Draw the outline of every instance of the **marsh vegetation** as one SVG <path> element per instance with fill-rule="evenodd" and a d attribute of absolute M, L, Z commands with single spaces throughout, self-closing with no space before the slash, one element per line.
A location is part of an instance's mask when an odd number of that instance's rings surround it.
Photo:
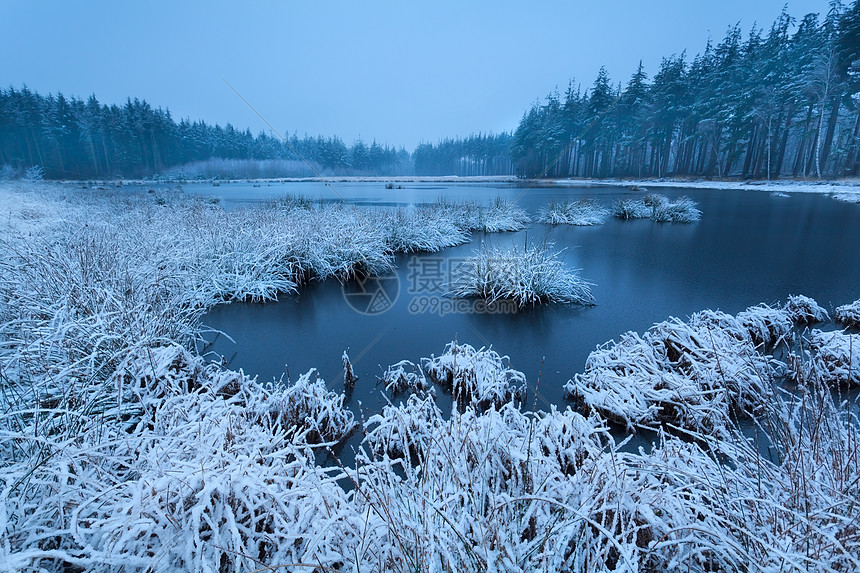
<path fill-rule="evenodd" d="M 796 325 L 820 320 L 822 308 L 812 300 L 793 296 L 787 305 L 757 306 L 735 316 L 706 310 L 685 321 L 670 319 L 641 335 L 630 333 L 597 349 L 569 388 L 581 403 L 538 410 L 529 403 L 525 374 L 496 350 L 455 341 L 418 364 L 404 361 L 387 370 L 386 387 L 404 393 L 377 413 L 358 419 L 315 370 L 267 384 L 194 353 L 202 312 L 225 301 L 273 299 L 314 279 L 344 279 L 391 268 L 394 252 L 445 248 L 433 227 L 457 213 L 448 230 L 501 230 L 523 225 L 523 215 L 507 204 L 472 210 L 443 204 L 413 211 L 376 211 L 290 199 L 233 211 L 179 194 L 104 194 L 58 187 L 0 187 L 7 210 L 0 242 L 0 416 L 2 561 L 10 570 L 249 570 L 269 568 L 336 570 L 536 570 L 845 571 L 860 568 L 860 450 L 856 405 L 831 390 L 857 382 L 857 333 L 801 329 Z M 651 447 L 632 451 L 612 427 L 619 420 L 632 427 L 657 428 Z M 350 466 L 317 462 L 357 431 L 362 441 Z M 449 412 L 436 405 L 432 385 L 459 398 Z M 419 229 L 395 235 L 399 217 Z M 740 421 L 750 421 L 763 450 Z"/>

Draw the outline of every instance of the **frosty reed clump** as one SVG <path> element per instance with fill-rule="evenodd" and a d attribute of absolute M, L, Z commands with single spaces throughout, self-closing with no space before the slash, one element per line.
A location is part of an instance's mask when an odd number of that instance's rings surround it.
<path fill-rule="evenodd" d="M 470 404 L 476 408 L 502 404 L 523 398 L 526 390 L 525 374 L 509 367 L 509 357 L 500 355 L 490 348 L 481 348 L 477 350 L 468 344 L 459 344 L 455 341 L 446 346 L 445 351 L 438 357 L 433 356 L 424 360 L 423 369 L 432 381 L 452 391 L 455 401 Z"/>
<path fill-rule="evenodd" d="M 468 229 L 461 227 L 456 220 L 448 216 L 443 210 L 424 206 L 409 210 L 400 208 L 382 219 L 388 243 L 394 251 L 407 253 L 416 252 L 436 252 L 442 249 L 466 243 L 470 237 Z"/>
<path fill-rule="evenodd" d="M 380 378 L 380 380 L 384 385 L 386 391 L 395 395 L 407 392 L 414 394 L 431 394 L 436 392 L 432 385 L 428 380 L 420 366 L 408 360 L 403 360 L 393 365 L 389 366 Z"/>
<path fill-rule="evenodd" d="M 554 225 L 559 225 L 563 224 L 581 226 L 590 226 L 603 224 L 610 212 L 590 199 L 575 201 L 553 202 L 539 211 L 538 222 Z"/>
<path fill-rule="evenodd" d="M 623 220 L 628 220 L 646 218 L 650 216 L 651 208 L 641 200 L 623 199 L 619 199 L 613 203 L 611 210 L 613 216 Z"/>
<path fill-rule="evenodd" d="M 692 223 L 700 220 L 702 212 L 698 208 L 696 203 L 687 197 L 681 197 L 673 201 L 662 195 L 650 194 L 638 199 L 621 198 L 615 201 L 608 210 L 590 199 L 584 199 L 576 201 L 553 202 L 539 210 L 538 222 L 553 225 L 566 224 L 570 225 L 587 226 L 603 224 L 610 215 L 619 219 L 628 220 L 649 218 L 656 222 Z"/>
<path fill-rule="evenodd" d="M 620 199 L 614 203 L 611 210 L 614 217 L 624 220 L 628 220 L 644 218 L 650 218 L 656 222 L 666 222 L 691 223 L 699 221 L 702 213 L 697 207 L 697 203 L 686 197 L 681 197 L 672 202 L 665 196 L 650 193 L 641 199 Z"/>
<path fill-rule="evenodd" d="M 829 320 L 830 318 L 826 310 L 822 307 L 812 298 L 801 295 L 791 295 L 788 299 L 784 307 L 790 318 L 795 324 L 802 325 L 808 325 Z"/>
<path fill-rule="evenodd" d="M 668 201 L 661 197 L 661 198 L 655 201 L 652 207 L 651 219 L 656 222 L 691 223 L 699 221 L 702 213 L 697 207 L 697 203 L 686 197 L 682 197 L 674 201 Z"/>
<path fill-rule="evenodd" d="M 768 357 L 758 352 L 752 336 L 745 326 L 732 316 L 716 311 L 703 311 L 693 315 L 688 322 L 673 319 L 656 324 L 642 336 L 632 332 L 622 335 L 618 342 L 612 341 L 599 347 L 588 356 L 584 372 L 576 375 L 565 385 L 568 394 L 587 408 L 599 412 L 602 416 L 630 427 L 645 426 L 656 427 L 668 423 L 695 431 L 712 430 L 724 426 L 733 407 L 755 412 L 769 393 L 770 380 L 774 377 L 774 369 Z"/>
<path fill-rule="evenodd" d="M 759 413 L 773 391 L 774 383 L 789 367 L 765 353 L 781 344 L 791 347 L 799 345 L 805 352 L 788 352 L 789 363 L 807 365 L 795 367 L 796 377 L 805 378 L 814 370 L 819 381 L 831 384 L 857 383 L 858 360 L 853 357 L 852 348 L 859 343 L 858 335 L 814 331 L 798 342 L 792 334 L 793 326 L 809 324 L 817 318 L 826 319 L 827 312 L 809 297 L 791 296 L 784 306 L 775 308 L 764 304 L 751 307 L 735 316 L 710 310 L 694 313 L 687 322 L 673 319 L 656 324 L 643 335 L 629 332 L 599 347 L 589 355 L 584 372 L 574 376 L 565 387 L 571 398 L 609 419 L 628 426 L 658 427 L 667 423 L 694 431 L 724 427 L 732 412 Z"/>
<path fill-rule="evenodd" d="M 848 304 L 837 307 L 834 313 L 834 320 L 846 328 L 856 328 L 860 327 L 860 299 L 850 304 Z"/>
<path fill-rule="evenodd" d="M 475 202 L 466 201 L 454 202 L 441 198 L 432 206 L 454 220 L 458 226 L 466 230 L 473 231 L 493 232 L 516 231 L 523 229 L 530 219 L 526 212 L 513 203 L 498 197 L 485 207 L 481 206 Z"/>
<path fill-rule="evenodd" d="M 12 208 L 0 231 L 0 567 L 9 571 L 196 571 L 301 570 L 336 571 L 709 571 L 850 571 L 860 569 L 860 438 L 856 404 L 835 403 L 818 366 L 799 370 L 793 395 L 766 390 L 754 400 L 747 395 L 757 384 L 768 385 L 766 348 L 784 338 L 784 310 L 753 306 L 745 320 L 708 310 L 684 323 L 672 320 L 602 357 L 621 383 L 644 382 L 646 370 L 677 385 L 676 396 L 636 387 L 643 397 L 659 399 L 657 418 L 677 406 L 651 448 L 632 452 L 609 433 L 610 412 L 595 406 L 588 415 L 570 409 L 528 412 L 510 400 L 526 379 L 495 351 L 454 343 L 422 364 L 428 375 L 457 384 L 472 397 L 448 414 L 429 397 L 412 395 L 359 423 L 345 405 L 345 395 L 330 390 L 313 370 L 292 383 L 267 384 L 207 362 L 192 352 L 201 310 L 226 299 L 267 298 L 313 277 L 343 277 L 392 264 L 385 231 L 350 208 L 288 205 L 228 213 L 208 203 L 182 197 L 96 196 L 55 187 L 22 191 L 0 186 L 0 199 Z M 768 456 L 729 417 L 707 413 L 706 403 L 748 405 L 759 441 L 770 445 Z M 316 461 L 357 429 L 364 435 L 354 466 L 321 467 Z M 798 365 L 824 357 L 833 333 L 813 334 Z M 417 387 L 422 367 L 400 362 L 405 388 Z M 851 373 L 857 359 L 850 353 L 838 362 Z"/>
<path fill-rule="evenodd" d="M 737 314 L 736 320 L 748 333 L 752 342 L 759 348 L 773 347 L 786 340 L 793 327 L 793 322 L 789 313 L 785 308 L 774 307 L 764 304 L 759 304 Z"/>
<path fill-rule="evenodd" d="M 484 207 L 474 202 L 452 202 L 441 199 L 432 204 L 415 206 L 411 208 L 399 208 L 394 211 L 379 211 L 369 212 L 365 215 L 378 222 L 385 231 L 386 240 L 393 252 L 434 252 L 468 242 L 472 231 L 491 232 L 518 231 L 529 221 L 528 215 L 513 203 L 498 198 Z"/>
<path fill-rule="evenodd" d="M 566 269 L 559 252 L 552 252 L 550 244 L 542 244 L 521 249 L 517 247 L 506 249 L 485 246 L 462 263 L 457 270 L 450 286 L 451 295 L 458 297 L 477 297 L 489 302 L 501 300 L 514 300 L 520 308 L 542 303 L 595 304 L 590 288 L 590 284 L 573 272 Z"/>
<path fill-rule="evenodd" d="M 525 375 L 509 366 L 509 357 L 500 355 L 491 348 L 476 349 L 470 345 L 452 342 L 447 345 L 441 355 L 423 359 L 421 367 L 405 359 L 389 367 L 381 378 L 386 390 L 395 394 L 409 391 L 413 394 L 434 396 L 435 392 L 432 382 L 451 392 L 457 403 L 470 405 L 475 408 L 483 408 L 493 405 L 500 406 L 508 402 L 524 398 L 526 392 Z"/>
<path fill-rule="evenodd" d="M 805 351 L 799 355 L 794 355 L 795 377 L 802 380 L 813 376 L 829 386 L 844 387 L 860 385 L 860 334 L 848 334 L 836 331 L 824 332 L 814 328 L 804 336 Z"/>

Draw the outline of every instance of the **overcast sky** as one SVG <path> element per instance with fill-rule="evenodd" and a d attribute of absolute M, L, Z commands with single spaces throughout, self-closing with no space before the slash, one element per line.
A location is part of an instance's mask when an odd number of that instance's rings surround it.
<path fill-rule="evenodd" d="M 767 29 L 785 5 L 784 0 L 680 0 L 504 1 L 433 0 L 420 3 L 403 0 L 242 2 L 157 0 L 135 2 L 0 0 L 0 85 L 85 97 L 93 93 L 104 103 L 123 103 L 127 96 L 144 98 L 154 106 L 169 108 L 175 119 L 189 117 L 258 131 L 269 128 L 224 82 L 229 82 L 277 131 L 341 136 L 348 144 L 358 137 L 412 148 L 420 141 L 434 142 L 443 137 L 514 129 L 525 108 L 557 87 L 563 92 L 570 78 L 590 87 L 600 66 L 605 65 L 614 83 L 627 81 L 641 59 L 652 77 L 662 57 L 686 50 L 689 57 L 702 50 L 709 36 L 719 42 L 729 26 L 739 22 L 746 34 L 754 22 Z M 808 12 L 827 12 L 827 0 L 787 0 L 789 13 L 798 19 Z"/>

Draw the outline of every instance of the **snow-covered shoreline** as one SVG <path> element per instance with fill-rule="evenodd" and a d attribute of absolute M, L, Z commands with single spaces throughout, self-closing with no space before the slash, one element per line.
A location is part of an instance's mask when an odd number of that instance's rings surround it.
<path fill-rule="evenodd" d="M 65 185 L 76 186 L 89 184 L 115 186 L 133 185 L 138 186 L 159 183 L 173 183 L 185 185 L 218 183 L 222 184 L 243 183 L 343 183 L 513 183 L 526 181 L 515 176 L 452 176 L 335 176 L 248 178 L 204 178 L 200 179 L 176 177 L 165 177 L 154 179 L 113 179 L 94 181 L 66 180 L 59 180 L 55 182 Z"/>
<path fill-rule="evenodd" d="M 183 185 L 239 184 L 243 183 L 260 184 L 320 183 L 324 184 L 339 183 L 420 184 L 422 183 L 481 184 L 503 183 L 527 187 L 553 185 L 564 187 L 627 187 L 647 190 L 659 188 L 719 190 L 745 190 L 774 193 L 809 193 L 830 195 L 839 200 L 851 203 L 860 203 L 860 180 L 855 179 L 837 180 L 776 180 L 772 181 L 756 180 L 727 180 L 723 181 L 676 179 L 525 179 L 514 176 L 333 176 L 329 177 L 290 177 L 249 179 L 245 178 L 227 179 L 182 179 L 168 178 L 152 180 L 148 179 L 107 180 L 92 182 L 68 180 L 55 182 L 62 185 L 74 187 L 90 184 L 99 187 L 144 186 L 163 183 Z"/>
<path fill-rule="evenodd" d="M 850 180 L 834 181 L 830 180 L 814 181 L 779 180 L 771 181 L 755 180 L 733 181 L 717 181 L 674 179 L 557 179 L 550 182 L 556 185 L 574 187 L 599 187 L 603 186 L 637 188 L 648 190 L 652 188 L 670 188 L 720 190 L 746 190 L 773 193 L 809 193 L 833 195 L 844 195 L 850 198 L 857 197 L 853 202 L 860 202 L 860 180 Z"/>
<path fill-rule="evenodd" d="M 244 178 L 217 178 L 187 179 L 171 177 L 154 179 L 111 179 L 92 181 L 93 183 L 114 184 L 143 184 L 160 182 L 207 183 L 214 181 L 225 183 L 248 182 L 359 182 L 382 183 L 392 182 L 429 183 L 451 182 L 474 183 L 490 183 L 494 182 L 536 184 L 553 184 L 571 186 L 624 186 L 677 187 L 711 189 L 746 189 L 765 188 L 769 190 L 787 190 L 793 188 L 803 188 L 812 193 L 816 187 L 825 188 L 829 193 L 832 188 L 856 188 L 860 191 L 860 179 L 825 180 L 793 180 L 789 179 L 765 180 L 713 180 L 674 178 L 647 179 L 591 178 L 529 179 L 511 175 L 471 176 L 444 175 L 436 176 L 425 176 L 393 175 L 395 176 L 322 176 L 300 177 Z M 87 180 L 58 180 L 57 183 L 73 185 L 87 183 Z"/>

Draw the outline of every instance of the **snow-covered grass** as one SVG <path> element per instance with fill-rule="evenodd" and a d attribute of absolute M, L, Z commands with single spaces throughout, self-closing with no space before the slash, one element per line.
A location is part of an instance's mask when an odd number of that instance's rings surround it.
<path fill-rule="evenodd" d="M 847 328 L 856 328 L 860 327 L 860 299 L 850 304 L 843 305 L 836 308 L 834 314 L 834 320 L 840 324 Z"/>
<path fill-rule="evenodd" d="M 691 223 L 699 221 L 702 214 L 694 201 L 686 197 L 681 197 L 672 202 L 662 196 L 658 196 L 652 206 L 652 212 L 650 217 L 656 222 Z"/>
<path fill-rule="evenodd" d="M 492 405 L 500 405 L 515 400 L 523 398 L 526 390 L 526 378 L 522 372 L 510 368 L 509 357 L 500 355 L 491 348 L 481 348 L 477 350 L 468 344 L 459 344 L 455 341 L 447 345 L 444 352 L 438 357 L 432 356 L 423 360 L 423 369 L 433 381 L 450 390 L 458 403 L 470 404 L 477 409 Z"/>
<path fill-rule="evenodd" d="M 619 199 L 613 203 L 611 210 L 613 216 L 623 220 L 630 220 L 650 217 L 652 210 L 651 206 L 645 204 L 644 200 L 638 199 Z"/>
<path fill-rule="evenodd" d="M 310 443 L 340 441 L 355 425 L 352 413 L 343 408 L 343 396 L 331 392 L 309 372 L 294 383 L 264 386 L 238 372 L 223 371 L 176 345 L 131 348 L 104 386 L 99 402 L 81 379 L 63 400 L 40 400 L 25 411 L 22 398 L 4 408 L 2 442 L 4 468 L 0 501 L 4 511 L 3 564 L 11 570 L 34 568 L 63 569 L 63 563 L 79 565 L 92 570 L 165 569 L 208 569 L 228 558 L 239 570 L 251 567 L 262 554 L 277 559 L 287 558 L 294 549 L 296 518 L 335 503 L 343 494 L 325 474 L 307 461 Z M 303 479 L 315 482 L 297 488 Z"/>
<path fill-rule="evenodd" d="M 526 379 L 495 352 L 462 344 L 424 362 L 426 370 L 464 380 L 473 400 L 447 414 L 429 398 L 408 397 L 405 404 L 389 406 L 360 426 L 366 436 L 353 467 L 320 467 L 316 457 L 357 428 L 342 394 L 331 392 L 312 370 L 295 381 L 269 385 L 206 362 L 191 351 L 201 309 L 228 299 L 271 296 L 312 276 L 341 276 L 390 264 L 391 249 L 378 223 L 347 207 L 290 206 L 226 213 L 216 206 L 182 197 L 101 196 L 0 187 L 0 199 L 13 205 L 0 233 L 0 571 L 378 571 L 750 571 L 851 571 L 860 569 L 860 436 L 855 407 L 836 404 L 817 376 L 801 377 L 796 400 L 765 391 L 754 401 L 759 440 L 772 445 L 769 458 L 726 417 L 712 415 L 717 431 L 659 433 L 652 449 L 629 452 L 608 431 L 606 418 L 565 409 L 532 413 L 496 396 L 520 388 Z M 638 360 L 700 384 L 725 377 L 726 402 L 745 404 L 750 370 L 737 354 L 753 350 L 752 331 L 779 338 L 781 316 L 761 307 L 750 312 L 762 322 L 736 320 L 720 313 L 701 313 L 686 324 L 670 321 L 639 338 L 658 349 L 650 352 L 634 340 L 623 370 Z M 478 408 L 472 402 L 483 394 L 492 399 Z"/>
<path fill-rule="evenodd" d="M 654 194 L 649 194 L 640 199 L 619 199 L 612 205 L 612 213 L 614 217 L 626 220 L 645 218 L 650 218 L 656 222 L 666 222 L 691 223 L 699 221 L 702 213 L 697 207 L 697 203 L 686 197 L 681 197 L 672 202 L 665 196 Z"/>
<path fill-rule="evenodd" d="M 794 326 L 828 320 L 827 313 L 811 298 L 799 295 L 790 297 L 784 306 L 776 308 L 762 304 L 750 307 L 735 317 L 722 312 L 710 310 L 694 313 L 686 323 L 675 318 L 656 324 L 643 335 L 629 332 L 599 347 L 589 355 L 584 372 L 574 376 L 565 387 L 570 397 L 608 418 L 628 426 L 660 426 L 668 423 L 694 431 L 723 427 L 735 409 L 755 415 L 774 392 L 775 382 L 788 367 L 765 353 L 778 344 L 786 344 L 788 361 L 794 365 L 795 378 L 809 378 L 813 372 L 818 380 L 831 384 L 857 383 L 860 365 L 855 348 L 860 347 L 860 336 L 817 331 L 797 342 L 792 336 Z"/>
<path fill-rule="evenodd" d="M 794 373 L 796 378 L 803 379 L 814 378 L 829 386 L 843 387 L 860 385 L 860 334 L 848 334 L 836 331 L 824 332 L 817 329 L 813 329 L 804 336 L 804 352 L 800 355 L 793 355 L 795 366 Z"/>
<path fill-rule="evenodd" d="M 584 372 L 573 377 L 565 387 L 568 394 L 587 408 L 598 412 L 609 419 L 630 426 L 658 426 L 668 423 L 695 431 L 709 430 L 724 427 L 734 406 L 754 412 L 770 391 L 770 382 L 774 374 L 770 359 L 758 352 L 749 331 L 742 323 L 730 315 L 717 311 L 702 311 L 693 315 L 687 323 L 673 319 L 656 324 L 642 336 L 632 332 L 622 335 L 618 342 L 611 341 L 599 347 L 588 356 Z"/>
<path fill-rule="evenodd" d="M 601 571 L 760 571 L 853 570 L 860 566 L 857 493 L 859 472 L 856 418 L 832 403 L 829 394 L 811 388 L 804 401 L 794 402 L 772 399 L 758 422 L 760 440 L 771 440 L 773 458 L 763 457 L 757 448 L 736 426 L 728 426 L 720 439 L 705 431 L 678 437 L 661 433 L 651 451 L 626 452 L 613 440 L 601 418 L 583 416 L 571 410 L 525 413 L 511 404 L 481 412 L 469 408 L 446 417 L 429 401 L 413 399 L 368 420 L 368 448 L 354 474 L 355 502 L 365 510 L 374 538 L 363 545 L 390 570 Z"/>
<path fill-rule="evenodd" d="M 429 208 L 440 213 L 451 220 L 461 229 L 468 231 L 496 232 L 515 231 L 523 229 L 530 219 L 527 213 L 512 202 L 497 198 L 485 206 L 469 201 L 451 201 L 441 197 Z"/>
<path fill-rule="evenodd" d="M 392 211 L 365 211 L 364 216 L 376 222 L 384 230 L 386 241 L 392 251 L 405 253 L 416 252 L 433 252 L 468 242 L 471 231 L 493 232 L 514 231 L 522 229 L 529 219 L 525 212 L 514 204 L 498 199 L 484 206 L 474 202 L 454 202 L 441 199 L 435 203 L 428 205 L 421 205 L 408 209 L 402 208 Z"/>
<path fill-rule="evenodd" d="M 573 202 L 568 201 L 560 202 L 552 202 L 539 211 L 538 222 L 553 225 L 559 225 L 563 224 L 581 226 L 590 226 L 603 224 L 610 213 L 607 209 L 602 207 L 592 200 L 585 199 Z"/>
<path fill-rule="evenodd" d="M 759 348 L 765 348 L 775 346 L 786 339 L 792 330 L 793 323 L 788 311 L 783 308 L 775 308 L 765 304 L 759 304 L 737 314 L 736 318 L 742 327 L 746 329 L 753 343 Z"/>
<path fill-rule="evenodd" d="M 452 342 L 447 345 L 441 355 L 424 358 L 420 366 L 406 359 L 388 367 L 381 378 L 386 390 L 395 395 L 407 391 L 415 395 L 435 395 L 434 383 L 451 392 L 456 402 L 460 404 L 467 404 L 474 408 L 485 408 L 492 405 L 499 406 L 511 401 L 524 399 L 526 389 L 524 373 L 510 368 L 509 357 L 500 355 L 491 348 L 476 349 L 470 345 Z"/>
<path fill-rule="evenodd" d="M 428 380 L 420 366 L 408 360 L 403 360 L 393 365 L 389 366 L 380 378 L 381 382 L 385 385 L 385 390 L 395 395 L 407 392 L 414 394 L 420 394 L 435 393 L 435 389 Z"/>
<path fill-rule="evenodd" d="M 316 205 L 294 197 L 229 212 L 208 201 L 175 192 L 147 194 L 69 189 L 64 186 L 6 184 L 0 190 L 0 198 L 11 207 L 0 236 L 0 371 L 6 402 L 25 412 L 48 402 L 53 408 L 82 407 L 97 413 L 113 398 L 112 374 L 130 352 L 176 342 L 192 349 L 202 314 L 214 305 L 228 300 L 272 300 L 311 279 L 347 279 L 357 274 L 387 272 L 393 265 L 393 252 L 406 249 L 407 241 L 394 245 L 385 223 L 392 213 L 360 209 L 341 204 Z M 458 210 L 454 204 L 437 209 L 412 227 L 413 232 L 431 235 L 444 223 L 443 215 Z M 19 423 L 62 428 L 71 435 L 77 426 L 76 420 L 48 421 L 23 415 L 15 417 Z M 494 220 L 511 215 L 512 206 L 496 202 L 484 211 L 495 213 Z"/>
<path fill-rule="evenodd" d="M 553 202 L 539 211 L 539 222 L 553 225 L 564 224 L 585 226 L 602 224 L 610 214 L 615 217 L 624 220 L 650 218 L 656 222 L 694 223 L 700 220 L 702 212 L 697 208 L 697 203 L 686 197 L 681 197 L 673 201 L 662 195 L 648 194 L 640 198 L 634 199 L 624 198 L 616 200 L 608 210 L 588 198 L 574 202 L 567 201 L 559 203 Z"/>
<path fill-rule="evenodd" d="M 454 277 L 450 289 L 452 295 L 458 297 L 478 297 L 490 302 L 501 300 L 513 300 L 521 307 L 543 303 L 595 304 L 589 283 L 582 279 L 576 273 L 566 269 L 559 252 L 553 252 L 551 243 L 522 248 L 516 247 L 506 249 L 484 246 L 461 264 Z"/>
<path fill-rule="evenodd" d="M 374 456 L 378 455 L 393 458 L 408 458 L 409 466 L 418 461 L 418 457 L 422 456 L 432 436 L 434 428 L 444 423 L 444 415 L 431 396 L 422 397 L 413 393 L 408 396 L 407 401 L 396 406 L 392 404 L 386 405 L 381 413 L 373 415 L 365 423 L 366 436 L 363 443 Z"/>
<path fill-rule="evenodd" d="M 235 373 L 220 372 L 185 357 L 176 365 L 176 350 L 168 349 L 153 363 L 171 376 L 160 381 L 169 388 L 181 382 L 128 437 L 89 446 L 85 451 L 69 443 L 50 483 L 43 483 L 46 467 L 40 468 L 30 488 L 44 487 L 51 503 L 16 505 L 22 498 L 5 497 L 7 512 L 17 519 L 5 563 L 12 568 L 60 568 L 64 562 L 90 570 L 156 569 L 241 570 L 300 564 L 340 571 L 372 569 L 382 563 L 387 570 L 677 570 L 743 570 L 753 561 L 763 570 L 805 571 L 809 567 L 849 571 L 859 566 L 857 523 L 858 433 L 849 416 L 813 387 L 802 402 L 769 401 L 759 421 L 762 437 L 773 442 L 774 458 L 762 457 L 754 443 L 728 425 L 721 440 L 706 432 L 680 438 L 662 433 L 651 451 L 628 452 L 612 439 L 603 420 L 571 411 L 525 412 L 511 404 L 479 411 L 470 406 L 445 416 L 431 400 L 411 396 L 404 405 L 387 407 L 365 423 L 366 437 L 355 468 L 320 468 L 300 443 L 301 432 L 288 430 L 268 408 L 266 394 L 251 407 L 244 401 L 262 391 Z M 352 486 L 348 494 L 339 484 L 347 479 Z M 188 394 L 188 382 L 200 389 Z M 211 387 L 205 376 L 217 377 Z"/>
<path fill-rule="evenodd" d="M 808 325 L 829 320 L 830 318 L 826 310 L 822 307 L 812 298 L 802 295 L 790 295 L 783 309 L 788 313 L 789 318 L 797 325 Z"/>
<path fill-rule="evenodd" d="M 462 244 L 470 239 L 469 229 L 463 227 L 456 218 L 452 217 L 447 208 L 443 209 L 432 206 L 421 206 L 410 210 L 402 208 L 392 212 L 374 215 L 380 218 L 384 228 L 387 242 L 395 252 L 435 252 L 442 249 Z"/>

